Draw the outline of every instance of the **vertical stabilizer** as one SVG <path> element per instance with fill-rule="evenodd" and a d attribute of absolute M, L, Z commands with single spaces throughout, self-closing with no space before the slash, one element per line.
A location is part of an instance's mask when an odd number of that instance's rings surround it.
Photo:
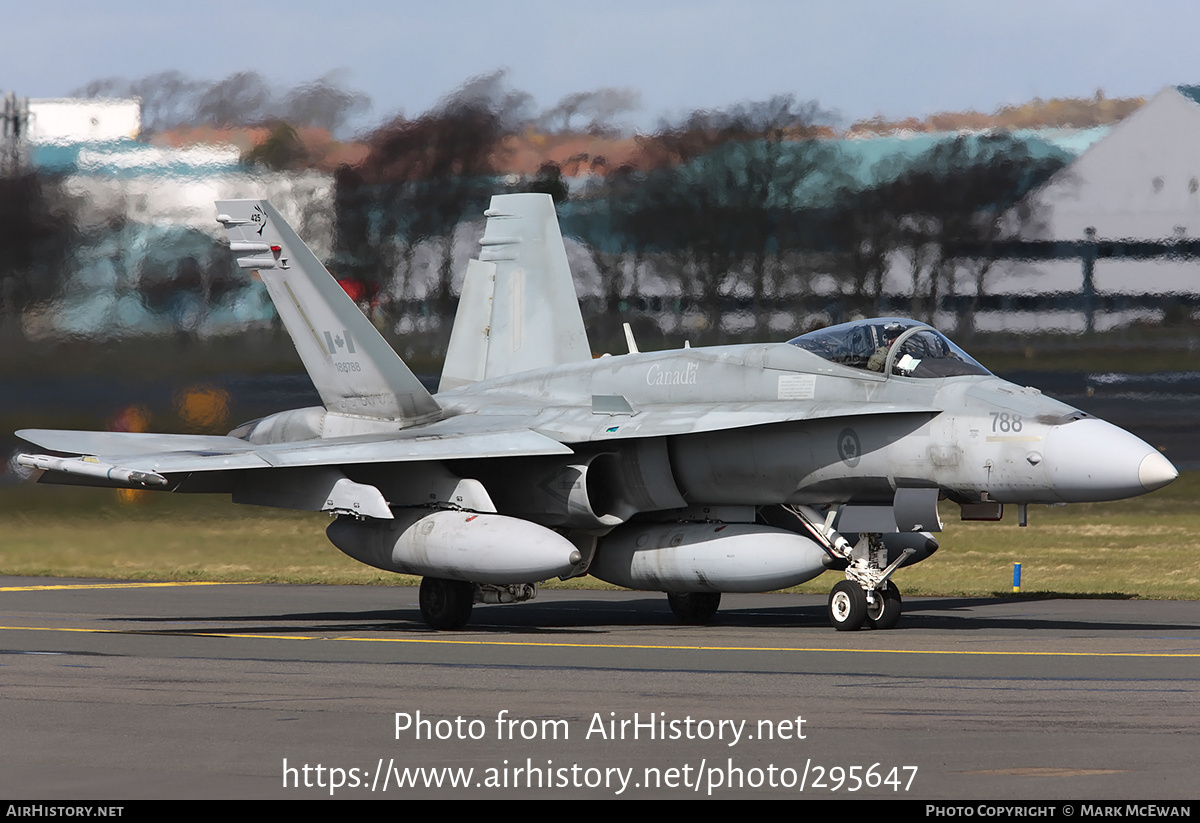
<path fill-rule="evenodd" d="M 552 198 L 545 194 L 511 194 L 492 197 L 479 259 L 469 262 L 439 389 L 444 390 L 514 373 L 592 359 Z"/>
<path fill-rule="evenodd" d="M 441 408 L 351 299 L 268 201 L 262 200 L 217 201 L 218 221 L 225 227 L 239 267 L 258 271 L 326 409 L 339 413 L 406 422 L 437 416 Z"/>

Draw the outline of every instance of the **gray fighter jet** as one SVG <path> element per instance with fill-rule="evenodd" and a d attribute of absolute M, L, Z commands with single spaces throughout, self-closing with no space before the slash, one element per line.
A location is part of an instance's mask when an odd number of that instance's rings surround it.
<path fill-rule="evenodd" d="M 463 628 L 475 603 L 517 602 L 534 598 L 539 581 L 590 574 L 620 586 L 666 592 L 673 612 L 685 622 L 705 622 L 716 612 L 722 592 L 761 592 L 793 586 L 831 570 L 841 576 L 829 599 L 829 618 L 838 630 L 895 626 L 902 600 L 891 575 L 936 551 L 940 498 L 958 503 L 964 519 L 999 520 L 1004 504 L 1027 504 L 1117 500 L 1161 488 L 1178 476 L 1170 461 L 1137 437 L 1030 389 L 999 380 L 933 327 L 904 318 L 864 320 L 811 332 L 784 343 L 637 352 L 592 358 L 552 203 L 544 194 L 494 196 L 479 256 L 468 267 L 439 391 L 431 396 L 268 201 L 219 201 L 218 214 L 240 267 L 259 272 L 324 405 L 282 412 L 240 426 L 225 436 L 26 430 L 17 435 L 54 455 L 22 455 L 18 462 L 44 471 L 42 481 L 231 494 L 234 502 L 331 513 L 327 536 L 343 553 L 381 569 L 423 576 L 419 602 L 425 622 L 437 629 Z"/>

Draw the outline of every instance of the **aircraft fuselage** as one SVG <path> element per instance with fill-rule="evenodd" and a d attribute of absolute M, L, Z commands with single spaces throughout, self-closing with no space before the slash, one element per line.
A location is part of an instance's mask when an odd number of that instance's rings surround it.
<path fill-rule="evenodd" d="M 665 419 L 675 433 L 685 424 L 693 431 L 663 436 L 670 475 L 688 505 L 890 503 L 897 488 L 934 486 L 956 502 L 1049 503 L 1108 501 L 1141 494 L 1167 484 L 1176 474 L 1164 457 L 1133 435 L 1040 393 L 987 374 L 924 378 L 880 374 L 831 363 L 788 343 L 690 349 L 599 358 L 595 361 L 485 382 L 437 397 L 451 411 L 495 416 L 521 415 L 537 430 L 568 441 L 577 438 L 583 453 L 627 454 Z M 615 398 L 629 410 L 615 411 L 595 398 Z"/>

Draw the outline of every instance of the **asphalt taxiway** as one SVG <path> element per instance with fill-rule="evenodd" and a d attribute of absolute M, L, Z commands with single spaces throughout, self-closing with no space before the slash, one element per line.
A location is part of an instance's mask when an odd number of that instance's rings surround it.
<path fill-rule="evenodd" d="M 824 596 L 727 595 L 712 626 L 678 626 L 661 595 L 631 592 L 544 592 L 532 604 L 478 607 L 466 632 L 434 633 L 421 624 L 415 588 L 154 583 L 0 577 L 0 758 L 7 796 L 34 799 L 401 797 L 890 797 L 914 799 L 1173 799 L 1195 797 L 1194 762 L 1200 724 L 1200 602 L 909 598 L 900 629 L 837 633 L 826 624 Z"/>

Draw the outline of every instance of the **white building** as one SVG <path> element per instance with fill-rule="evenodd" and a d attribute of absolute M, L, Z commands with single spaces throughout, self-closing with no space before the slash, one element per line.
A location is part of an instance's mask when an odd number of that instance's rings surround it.
<path fill-rule="evenodd" d="M 1010 216 L 1019 239 L 1049 241 L 1166 241 L 1200 238 L 1200 87 L 1167 87 L 1129 117 L 1112 127 L 1110 132 L 1018 205 Z M 1161 258 L 1101 258 L 1094 263 L 1093 284 L 1098 296 L 1200 296 L 1200 260 Z M 1083 262 L 1079 258 L 1044 262 L 1000 261 L 988 278 L 986 290 L 991 295 L 1079 294 L 1083 287 Z M 1148 308 L 1144 299 L 1122 311 L 1106 312 L 1096 318 L 1096 329 L 1101 330 L 1141 319 L 1153 321 L 1161 318 L 1161 310 Z M 1086 321 L 1081 312 L 1049 312 L 1023 318 L 1018 325 L 1079 331 Z M 980 330 L 1012 328 L 1011 318 L 979 317 Z"/>
<path fill-rule="evenodd" d="M 141 130 L 141 99 L 65 99 L 31 99 L 28 103 L 29 118 L 27 138 L 31 143 L 74 143 L 103 142 L 137 138 Z"/>
<path fill-rule="evenodd" d="M 1082 239 L 1089 228 L 1094 230 L 1098 239 L 1167 239 L 1183 235 L 1200 237 L 1200 87 L 1168 87 L 1111 130 L 1107 136 L 1082 153 L 1072 164 L 1058 173 L 1027 200 L 1037 215 L 1036 224 L 1023 235 L 1030 239 Z"/>

